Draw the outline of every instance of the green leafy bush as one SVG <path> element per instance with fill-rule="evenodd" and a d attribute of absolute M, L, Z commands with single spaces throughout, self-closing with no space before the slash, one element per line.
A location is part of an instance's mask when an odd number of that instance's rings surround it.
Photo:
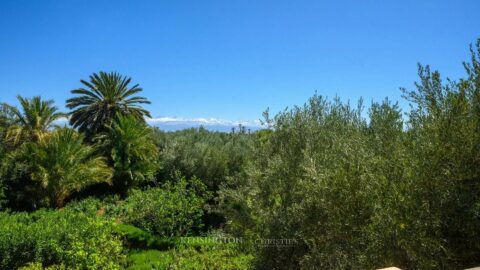
<path fill-rule="evenodd" d="M 252 269 L 252 262 L 253 256 L 241 252 L 235 244 L 228 244 L 219 242 L 214 244 L 194 246 L 190 244 L 178 244 L 176 248 L 166 251 L 151 250 L 141 251 L 134 251 L 129 254 L 128 261 L 128 269 L 132 270 L 155 269 L 189 269 L 193 270 L 228 269 L 242 270 L 243 269 Z"/>
<path fill-rule="evenodd" d="M 115 220 L 120 215 L 122 202 L 119 195 L 114 195 L 101 198 L 90 197 L 80 200 L 75 200 L 68 203 L 65 208 L 69 210 L 85 214 L 92 217 L 97 216 Z"/>
<path fill-rule="evenodd" d="M 154 135 L 160 148 L 160 155 L 161 167 L 158 173 L 158 178 L 174 180 L 176 171 L 180 171 L 187 178 L 197 177 L 203 181 L 210 191 L 216 192 L 221 185 L 225 185 L 230 177 L 234 176 L 243 172 L 244 166 L 251 156 L 253 144 L 252 145 L 254 135 L 250 135 L 244 132 L 240 133 L 231 134 L 220 132 L 212 132 L 203 128 L 191 129 L 173 132 L 165 132 L 155 129 Z"/>
<path fill-rule="evenodd" d="M 167 269 L 198 270 L 221 269 L 229 269 L 244 270 L 252 268 L 251 262 L 252 260 L 252 256 L 239 253 L 237 250 L 223 247 L 203 247 L 200 249 L 191 248 L 181 249 L 176 249 L 171 251 L 172 260 Z"/>
<path fill-rule="evenodd" d="M 210 196 L 205 187 L 198 179 L 194 178 L 188 181 L 183 178 L 174 183 L 168 182 L 160 188 L 151 188 L 144 191 L 135 191 L 127 198 L 122 206 L 122 211 L 120 218 L 124 223 L 132 225 L 147 231 L 158 236 L 181 236 L 188 235 L 202 228 L 201 218 L 204 212 L 204 207 Z"/>
<path fill-rule="evenodd" d="M 125 258 L 120 238 L 114 235 L 112 223 L 89 217 L 82 214 L 69 211 L 50 211 L 40 210 L 30 214 L 24 213 L 9 214 L 4 212 L 0 213 L 0 269 L 15 269 L 25 265 L 30 262 L 35 262 L 47 266 L 63 264 L 67 267 L 86 269 L 120 269 Z"/>
<path fill-rule="evenodd" d="M 66 270 L 67 268 L 63 265 L 53 265 L 46 267 L 42 267 L 44 266 L 40 263 L 28 263 L 27 265 L 22 267 L 18 268 L 18 270 Z"/>
<path fill-rule="evenodd" d="M 134 251 L 129 254 L 128 259 L 128 265 L 127 270 L 139 270 L 162 269 L 169 269 L 168 266 L 173 262 L 173 255 L 169 252 L 161 251 L 151 249 L 153 250 L 144 250 Z"/>
<path fill-rule="evenodd" d="M 253 162 L 249 163 L 244 177 L 236 177 L 237 188 L 222 189 L 221 195 L 230 230 L 247 238 L 276 239 L 295 239 L 295 246 L 275 246 L 249 245 L 257 255 L 255 265 L 262 269 L 370 269 L 393 265 L 406 269 L 463 269 L 477 264 L 480 257 L 478 204 L 480 196 L 480 132 L 480 39 L 475 52 L 472 46 L 472 62 L 465 64 L 468 76 L 460 81 L 443 82 L 439 73 L 419 65 L 419 80 L 414 91 L 403 91 L 411 106 L 407 119 L 403 118 L 399 107 L 387 100 L 372 105 L 366 118 L 361 101 L 356 108 L 337 99 L 330 101 L 316 94 L 305 105 L 281 112 L 272 119 L 266 113 L 266 121 L 273 131 L 263 134 L 257 144 Z"/>
<path fill-rule="evenodd" d="M 124 243 L 131 249 L 152 249 L 154 248 L 163 250 L 174 247 L 178 241 L 179 237 L 162 237 L 156 236 L 150 233 L 136 227 L 129 225 L 121 224 L 115 225 L 115 232 L 122 236 Z"/>

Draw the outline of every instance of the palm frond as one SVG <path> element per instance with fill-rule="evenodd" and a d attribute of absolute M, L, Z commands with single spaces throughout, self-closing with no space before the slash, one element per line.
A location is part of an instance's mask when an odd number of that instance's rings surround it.
<path fill-rule="evenodd" d="M 151 104 L 145 97 L 133 96 L 143 90 L 137 84 L 130 88 L 131 78 L 119 74 L 115 72 L 108 73 L 101 71 L 102 72 L 90 74 L 88 82 L 81 79 L 81 83 L 87 88 L 81 88 L 70 91 L 77 96 L 67 99 L 67 107 L 72 110 L 69 114 L 70 116 L 70 124 L 82 131 L 88 131 L 89 134 L 97 134 L 103 130 L 112 123 L 117 114 L 128 115 L 130 114 L 141 120 L 145 116 L 150 117 L 150 113 L 138 105 L 143 104 Z"/>

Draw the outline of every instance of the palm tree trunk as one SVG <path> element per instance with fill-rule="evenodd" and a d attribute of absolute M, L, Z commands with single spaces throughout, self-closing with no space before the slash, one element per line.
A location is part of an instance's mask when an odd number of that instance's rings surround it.
<path fill-rule="evenodd" d="M 55 199 L 55 207 L 59 209 L 59 208 L 63 208 L 65 203 L 65 199 L 67 198 L 68 194 L 65 192 L 60 192 L 56 194 Z"/>

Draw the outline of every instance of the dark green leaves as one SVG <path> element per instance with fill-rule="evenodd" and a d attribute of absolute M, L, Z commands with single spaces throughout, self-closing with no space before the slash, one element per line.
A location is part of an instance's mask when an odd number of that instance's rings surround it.
<path fill-rule="evenodd" d="M 131 78 L 125 77 L 113 72 L 111 73 L 101 72 L 92 74 L 89 82 L 81 80 L 81 83 L 87 88 L 81 88 L 70 91 L 79 96 L 67 99 L 67 107 L 73 110 L 70 114 L 70 124 L 81 131 L 86 132 L 88 137 L 105 130 L 106 126 L 111 124 L 117 114 L 124 115 L 131 115 L 141 121 L 146 117 L 150 117 L 150 113 L 139 105 L 144 104 L 151 104 L 145 97 L 133 96 L 142 91 L 138 84 L 130 87 Z"/>

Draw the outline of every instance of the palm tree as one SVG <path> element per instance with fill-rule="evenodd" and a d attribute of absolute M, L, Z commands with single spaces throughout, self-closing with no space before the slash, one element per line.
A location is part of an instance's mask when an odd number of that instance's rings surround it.
<path fill-rule="evenodd" d="M 35 142 L 42 141 L 48 133 L 48 130 L 54 126 L 54 121 L 66 116 L 67 115 L 58 111 L 57 107 L 53 106 L 54 100 L 43 100 L 38 95 L 30 99 L 19 96 L 16 96 L 21 106 L 21 110 L 15 107 L 5 104 L 1 106 L 13 116 L 13 121 L 7 133 L 7 139 L 16 144 L 21 141 L 26 141 Z"/>
<path fill-rule="evenodd" d="M 104 131 L 106 126 L 111 124 L 117 114 L 126 115 L 132 115 L 139 120 L 144 121 L 144 116 L 150 117 L 149 112 L 141 107 L 140 104 L 151 104 L 146 98 L 133 95 L 142 91 L 138 84 L 131 87 L 129 85 L 131 79 L 114 72 L 110 73 L 102 72 L 94 73 L 90 76 L 90 82 L 83 80 L 80 81 L 87 88 L 81 88 L 70 91 L 73 94 L 81 95 L 67 100 L 67 108 L 74 110 L 70 112 L 70 124 L 81 131 L 86 133 L 89 137 Z"/>
<path fill-rule="evenodd" d="M 96 183 L 105 182 L 109 183 L 112 176 L 112 169 L 108 167 L 104 158 L 94 155 L 95 149 L 91 146 L 83 144 L 83 136 L 74 130 L 69 128 L 59 128 L 53 132 L 46 140 L 38 143 L 31 143 L 25 144 L 23 150 L 31 165 L 31 179 L 39 183 L 47 195 L 50 203 L 58 208 L 63 206 L 66 198 L 74 191 L 79 191 L 89 185 Z"/>
<path fill-rule="evenodd" d="M 143 122 L 130 115 L 125 116 L 117 115 L 117 119 L 108 128 L 108 130 L 97 136 L 95 139 L 103 150 L 104 155 L 108 157 L 114 169 L 114 175 L 113 180 L 115 188 L 121 193 L 125 193 L 130 187 L 134 186 L 143 181 L 152 180 L 157 169 L 158 151 L 152 137 L 152 130 Z"/>

